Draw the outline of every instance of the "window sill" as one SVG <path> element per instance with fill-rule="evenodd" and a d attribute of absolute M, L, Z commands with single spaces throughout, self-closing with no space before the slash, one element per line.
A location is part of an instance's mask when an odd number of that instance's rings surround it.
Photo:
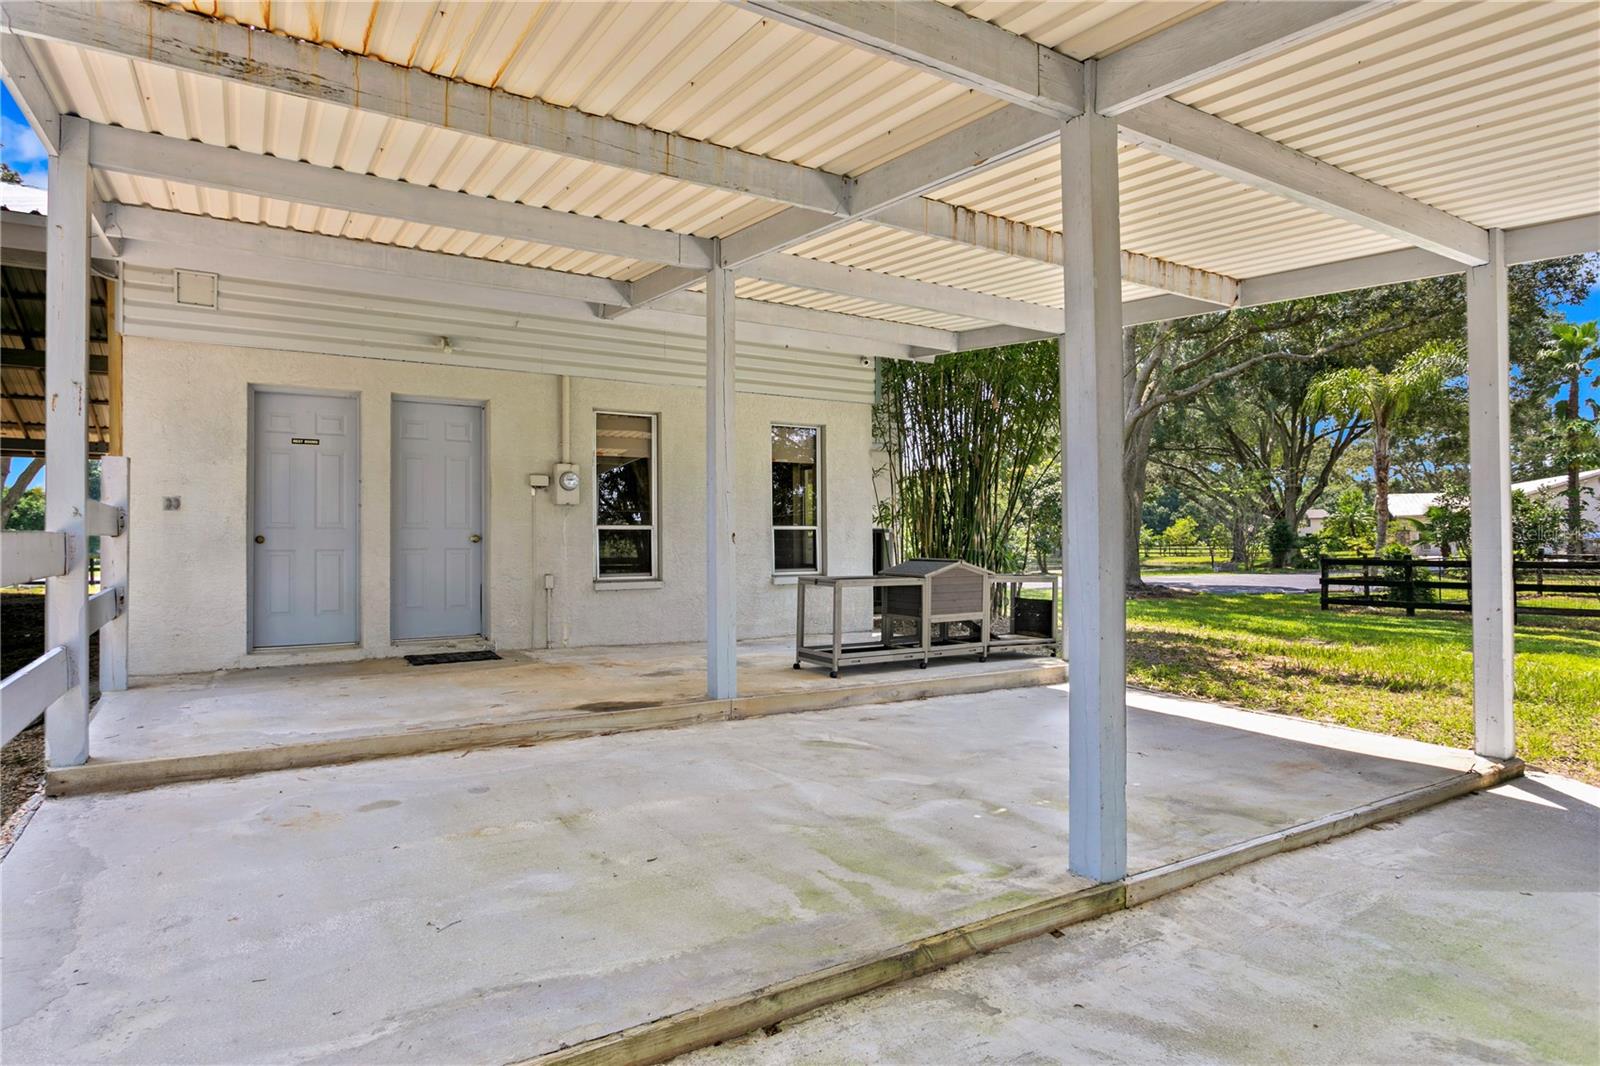
<path fill-rule="evenodd" d="M 659 579 L 622 579 L 600 580 L 593 580 L 593 587 L 595 591 L 622 591 L 660 589 L 664 587 L 664 582 Z"/>
<path fill-rule="evenodd" d="M 820 576 L 819 570 L 801 573 L 786 573 L 774 574 L 771 579 L 771 585 L 776 586 L 793 586 L 797 584 L 800 578 L 808 578 Z"/>

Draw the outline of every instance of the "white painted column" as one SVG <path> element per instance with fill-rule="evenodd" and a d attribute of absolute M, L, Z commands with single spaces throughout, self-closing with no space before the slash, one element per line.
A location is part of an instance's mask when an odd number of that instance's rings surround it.
<path fill-rule="evenodd" d="M 99 630 L 99 678 L 101 693 L 127 689 L 128 617 L 126 609 Z M 100 536 L 101 576 L 100 583 L 102 590 L 120 588 L 125 596 L 128 588 L 129 532 L 126 523 L 120 536 Z M 101 461 L 100 501 L 126 514 L 129 507 L 129 460 L 124 456 L 107 455 Z"/>
<path fill-rule="evenodd" d="M 86 128 L 82 123 L 63 123 L 59 152 L 49 159 L 50 209 L 48 213 L 46 335 L 46 529 L 66 534 L 68 569 L 64 575 L 47 579 L 46 646 L 67 648 L 73 686 L 46 710 L 46 755 L 51 767 L 83 764 L 88 756 L 89 673 L 85 615 L 87 588 L 87 545 L 86 534 L 89 281 L 88 264 L 90 191 Z"/>
<path fill-rule="evenodd" d="M 1466 271 L 1467 326 L 1468 344 L 1470 497 L 1471 515 L 1471 578 L 1475 751 L 1488 758 L 1505 759 L 1514 752 L 1513 690 L 1514 596 L 1511 546 L 1509 426 L 1509 353 L 1507 275 L 1503 232 L 1490 232 L 1490 262 Z"/>
<path fill-rule="evenodd" d="M 1066 122 L 1061 137 L 1064 229 L 1065 329 L 1060 346 L 1064 565 L 1069 681 L 1069 863 L 1071 872 L 1098 882 L 1114 881 L 1126 875 L 1126 701 L 1122 441 L 1123 422 L 1119 208 L 1116 123 L 1111 118 L 1090 114 Z"/>
<path fill-rule="evenodd" d="M 732 271 L 719 267 L 708 272 L 706 285 L 707 367 L 706 376 L 707 624 L 707 692 L 711 699 L 728 699 L 736 696 L 737 682 L 733 444 L 734 432 L 735 303 Z"/>

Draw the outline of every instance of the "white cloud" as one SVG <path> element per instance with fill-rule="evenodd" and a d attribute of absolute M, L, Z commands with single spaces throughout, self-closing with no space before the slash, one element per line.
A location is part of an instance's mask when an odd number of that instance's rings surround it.
<path fill-rule="evenodd" d="M 35 134 L 27 124 L 7 117 L 0 117 L 0 158 L 20 172 L 27 184 L 44 186 L 47 172 L 47 153 Z"/>

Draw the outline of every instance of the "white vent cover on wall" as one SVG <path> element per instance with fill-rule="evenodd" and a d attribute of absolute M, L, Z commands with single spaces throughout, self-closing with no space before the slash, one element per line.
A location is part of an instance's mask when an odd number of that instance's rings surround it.
<path fill-rule="evenodd" d="M 175 301 L 180 304 L 216 309 L 217 303 L 218 274 L 176 270 L 174 276 L 174 287 Z"/>

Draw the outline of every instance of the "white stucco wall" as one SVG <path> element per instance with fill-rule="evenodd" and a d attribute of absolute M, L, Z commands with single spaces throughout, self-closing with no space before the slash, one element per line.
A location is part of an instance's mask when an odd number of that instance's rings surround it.
<path fill-rule="evenodd" d="M 388 656 L 402 651 L 390 642 L 390 407 L 394 396 L 484 401 L 487 427 L 485 609 L 489 639 L 500 649 L 660 642 L 702 639 L 704 631 L 704 413 L 701 389 L 571 378 L 573 460 L 582 470 L 582 500 L 576 507 L 557 506 L 547 492 L 530 499 L 526 475 L 549 472 L 559 453 L 559 378 L 550 375 L 280 351 L 130 336 L 125 339 L 125 443 L 131 462 L 130 673 L 140 675 Z M 361 486 L 360 647 L 251 653 L 247 636 L 248 410 L 251 385 L 347 391 L 359 395 Z M 868 405 L 740 392 L 737 398 L 738 632 L 745 637 L 792 632 L 795 587 L 771 574 L 769 432 L 774 421 L 821 425 L 824 431 L 824 559 L 829 573 L 866 573 L 870 567 L 872 488 Z M 598 409 L 656 414 L 659 418 L 660 581 L 655 587 L 618 590 L 595 587 L 592 506 L 594 412 Z M 864 626 L 870 609 L 864 592 L 851 599 L 851 625 Z M 544 573 L 557 575 L 551 610 L 546 618 Z M 182 497 L 180 510 L 162 510 L 165 496 Z M 813 617 L 824 618 L 820 600 L 814 600 Z"/>

